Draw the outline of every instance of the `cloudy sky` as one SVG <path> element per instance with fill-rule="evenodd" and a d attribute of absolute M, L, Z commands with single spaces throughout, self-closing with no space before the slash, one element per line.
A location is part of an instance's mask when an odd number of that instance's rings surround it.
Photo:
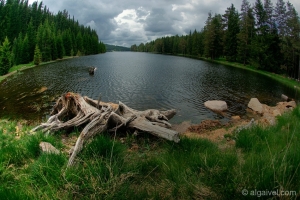
<path fill-rule="evenodd" d="M 227 8 L 233 3 L 236 8 L 240 10 L 242 0 L 154 0 L 83 0 L 61 0 L 57 1 L 51 0 L 43 0 L 44 5 L 48 7 L 51 12 L 56 13 L 60 10 L 66 9 L 72 18 L 73 14 L 80 24 L 87 25 L 96 30 L 100 39 L 104 43 L 129 47 L 134 44 L 146 43 L 159 37 L 170 35 L 183 35 L 188 34 L 190 30 L 201 30 L 209 12 L 223 14 Z M 300 0 L 290 0 L 298 12 L 300 11 Z M 278 0 L 272 0 L 274 6 Z M 249 0 L 252 5 L 256 0 Z M 29 4 L 34 1 L 29 0 Z"/>

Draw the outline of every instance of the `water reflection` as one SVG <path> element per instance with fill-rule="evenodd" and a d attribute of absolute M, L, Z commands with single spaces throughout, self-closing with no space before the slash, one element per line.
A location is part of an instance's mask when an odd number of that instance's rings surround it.
<path fill-rule="evenodd" d="M 103 54 L 76 58 L 29 69 L 8 79 L 0 87 L 0 116 L 8 115 L 14 118 L 23 118 L 33 120 L 44 120 L 49 111 L 54 103 L 55 98 L 65 92 L 71 91 L 80 93 L 96 99 L 101 95 L 103 101 L 122 102 L 136 109 L 144 110 L 149 108 L 166 109 L 175 108 L 179 112 L 172 121 L 175 123 L 187 120 L 198 123 L 204 119 L 212 119 L 221 117 L 205 108 L 203 103 L 208 100 L 224 100 L 228 103 L 229 109 L 225 118 L 234 115 L 244 115 L 246 106 L 250 98 L 257 97 L 261 102 L 273 105 L 280 100 L 280 95 L 284 93 L 291 97 L 296 98 L 295 90 L 286 87 L 267 77 L 239 69 L 187 58 L 142 53 L 122 52 L 114 52 Z M 90 76 L 88 72 L 88 66 L 98 67 L 94 75 Z M 41 92 L 42 88 L 48 88 Z"/>

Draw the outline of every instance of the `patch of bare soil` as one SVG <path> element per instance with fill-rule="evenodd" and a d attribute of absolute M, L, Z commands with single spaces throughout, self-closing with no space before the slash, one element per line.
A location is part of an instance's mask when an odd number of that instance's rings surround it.
<path fill-rule="evenodd" d="M 221 128 L 223 126 L 220 121 L 216 120 L 206 120 L 202 121 L 199 125 L 193 125 L 189 127 L 187 131 L 197 133 L 203 133 L 204 131 L 218 129 L 216 128 Z"/>

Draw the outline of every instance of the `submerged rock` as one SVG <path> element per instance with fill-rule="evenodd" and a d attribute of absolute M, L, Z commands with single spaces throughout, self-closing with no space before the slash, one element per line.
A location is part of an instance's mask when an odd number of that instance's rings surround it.
<path fill-rule="evenodd" d="M 204 103 L 205 107 L 206 107 L 211 110 L 218 112 L 220 112 L 224 111 L 228 109 L 227 104 L 225 101 L 215 100 L 210 100 L 212 101 L 207 101 Z"/>

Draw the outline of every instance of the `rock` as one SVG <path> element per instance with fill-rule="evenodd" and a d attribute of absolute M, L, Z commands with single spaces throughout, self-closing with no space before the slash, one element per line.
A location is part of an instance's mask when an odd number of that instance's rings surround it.
<path fill-rule="evenodd" d="M 228 109 L 227 104 L 225 101 L 215 100 L 211 100 L 213 101 L 207 101 L 204 103 L 205 107 L 206 107 L 211 110 L 218 112 L 220 112 L 224 111 Z"/>
<path fill-rule="evenodd" d="M 287 96 L 283 94 L 282 93 L 281 97 L 284 101 L 288 101 L 289 97 L 288 99 L 288 96 Z"/>
<path fill-rule="evenodd" d="M 296 106 L 296 102 L 295 101 L 291 101 L 287 103 L 286 106 L 286 107 L 290 107 L 295 108 Z"/>
<path fill-rule="evenodd" d="M 251 98 L 251 99 L 248 104 L 248 107 L 254 111 L 260 114 L 262 114 L 263 108 L 262 104 L 261 104 L 257 98 Z"/>
<path fill-rule="evenodd" d="M 240 116 L 232 116 L 231 119 L 236 121 L 241 119 Z"/>
<path fill-rule="evenodd" d="M 40 148 L 43 152 L 48 153 L 59 154 L 60 152 L 60 151 L 56 149 L 53 145 L 47 142 L 41 142 L 39 145 Z"/>

